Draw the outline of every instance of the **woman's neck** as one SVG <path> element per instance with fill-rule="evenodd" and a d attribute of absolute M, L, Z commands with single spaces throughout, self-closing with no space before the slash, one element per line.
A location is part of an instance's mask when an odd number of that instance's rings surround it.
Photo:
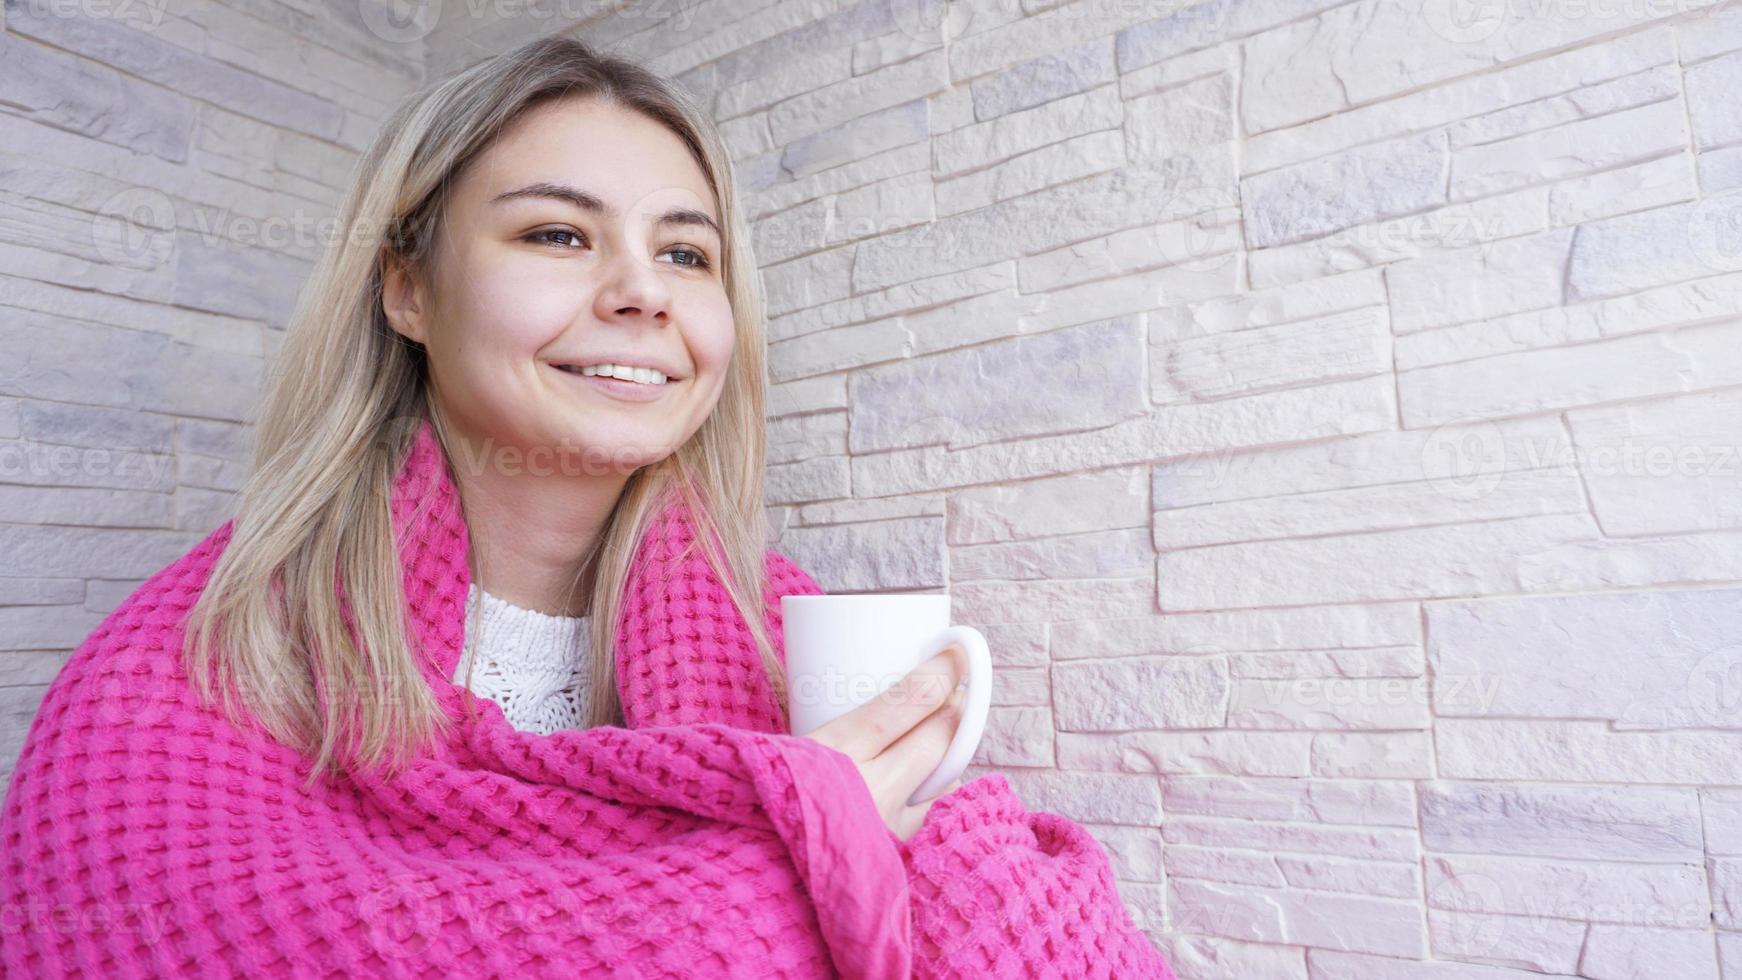
<path fill-rule="evenodd" d="M 455 461 L 456 481 L 465 502 L 472 548 L 476 554 L 481 588 L 513 605 L 550 615 L 579 616 L 589 614 L 595 564 L 588 559 L 628 478 L 611 473 L 535 475 L 523 465 L 501 465 L 506 456 L 489 440 L 480 440 L 474 447 L 458 450 L 464 458 Z"/>

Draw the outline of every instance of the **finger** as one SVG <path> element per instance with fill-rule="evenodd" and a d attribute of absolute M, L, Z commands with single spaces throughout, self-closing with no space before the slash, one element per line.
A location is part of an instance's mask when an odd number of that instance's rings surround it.
<path fill-rule="evenodd" d="M 966 677 L 956 648 L 952 645 L 914 668 L 899 680 L 841 718 L 846 745 L 842 750 L 856 759 L 871 759 L 880 756 L 891 746 L 933 715 Z"/>
<path fill-rule="evenodd" d="M 873 761 L 876 765 L 889 767 L 889 777 L 905 800 L 937 769 L 954 738 L 962 717 L 965 692 L 955 691 L 929 716 Z"/>

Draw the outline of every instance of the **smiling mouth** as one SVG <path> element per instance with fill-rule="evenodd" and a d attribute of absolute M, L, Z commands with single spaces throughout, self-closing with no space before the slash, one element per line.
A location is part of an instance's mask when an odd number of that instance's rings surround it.
<path fill-rule="evenodd" d="M 602 380 L 615 380 L 647 387 L 660 387 L 680 379 L 667 376 L 661 374 L 655 375 L 661 380 L 653 381 L 644 381 L 633 378 L 626 378 L 596 373 L 590 374 L 583 368 L 579 366 L 563 364 L 552 365 L 563 372 L 579 376 L 595 378 Z"/>
<path fill-rule="evenodd" d="M 577 382 L 595 389 L 605 396 L 621 402 L 646 403 L 660 401 L 681 379 L 668 379 L 659 383 L 646 383 L 617 378 L 607 375 L 586 375 L 577 368 L 570 368 L 559 365 L 551 366 Z"/>

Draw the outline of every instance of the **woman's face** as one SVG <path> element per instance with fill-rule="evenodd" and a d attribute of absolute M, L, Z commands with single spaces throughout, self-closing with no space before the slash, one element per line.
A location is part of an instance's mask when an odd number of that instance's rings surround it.
<path fill-rule="evenodd" d="M 718 399 L 733 350 L 735 324 L 722 279 L 720 216 L 704 174 L 677 135 L 645 116 L 584 97 L 551 101 L 527 112 L 464 171 L 452 189 L 430 273 L 413 284 L 390 275 L 383 300 L 395 330 L 427 347 L 437 400 L 444 412 L 478 447 L 554 448 L 551 464 L 624 474 L 669 455 L 701 426 Z M 651 386 L 580 373 L 580 368 L 604 363 L 659 368 L 667 378 Z"/>

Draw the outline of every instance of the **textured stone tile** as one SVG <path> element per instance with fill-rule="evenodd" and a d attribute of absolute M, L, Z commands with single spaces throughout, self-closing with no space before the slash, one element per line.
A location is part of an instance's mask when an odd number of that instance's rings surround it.
<path fill-rule="evenodd" d="M 1443 177 L 1448 151 L 1444 133 L 1428 133 L 1346 151 L 1338 155 L 1244 179 L 1241 184 L 1248 245 L 1261 249 L 1316 237 L 1379 219 L 1417 211 L 1446 202 Z"/>
<path fill-rule="evenodd" d="M 1742 393 L 1721 391 L 1636 404 L 1569 412 L 1567 417 L 1593 511 L 1609 535 L 1664 534 L 1742 528 L 1742 495 L 1735 493 L 1742 470 L 1742 439 L 1738 439 L 1737 419 L 1742 411 Z"/>
<path fill-rule="evenodd" d="M 976 119 L 986 120 L 1024 109 L 1113 82 L 1115 78 L 1113 45 L 1109 39 L 1101 38 L 1021 63 L 989 76 L 975 80 L 971 85 Z"/>
<path fill-rule="evenodd" d="M 1107 732 L 1180 728 L 1211 728 L 1220 726 L 1227 715 L 1230 690 L 1225 659 L 1213 657 L 1125 658 L 1106 661 L 1076 661 L 1054 666 L 1054 704 L 1059 730 Z"/>
<path fill-rule="evenodd" d="M 953 447 L 1104 426 L 1142 415 L 1142 334 L 1136 322 L 1125 320 L 1061 329 L 870 369 L 848 379 L 848 398 L 853 420 L 848 446 L 856 453 L 905 448 L 941 441 Z"/>
<path fill-rule="evenodd" d="M 1738 590 L 1678 590 L 1674 591 L 1531 598 L 1501 598 L 1472 602 L 1435 603 L 1428 605 L 1428 661 L 1437 679 L 1435 709 L 1441 716 L 1608 720 L 1619 730 L 1687 727 L 1742 728 L 1733 693 L 1725 690 L 1725 677 L 1742 667 L 1742 651 L 1735 646 L 1734 617 L 1742 596 Z M 1492 697 L 1474 697 L 1477 688 L 1492 691 Z"/>
<path fill-rule="evenodd" d="M 1702 827 L 1699 800 L 1692 789 L 1660 787 L 1533 786 L 1520 784 L 1446 782 L 1421 787 L 1421 822 L 1424 846 L 1433 851 L 1612 860 L 1672 862 L 1698 861 L 1702 854 Z"/>
<path fill-rule="evenodd" d="M 191 100 L 105 66 L 39 44 L 12 33 L 0 36 L 0 107 L 35 121 L 172 161 L 186 161 L 195 115 Z"/>

